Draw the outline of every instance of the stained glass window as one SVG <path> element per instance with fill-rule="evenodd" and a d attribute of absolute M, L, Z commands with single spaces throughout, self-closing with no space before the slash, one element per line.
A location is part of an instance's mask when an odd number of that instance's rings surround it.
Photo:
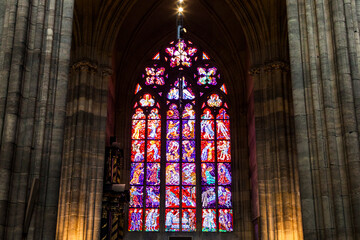
<path fill-rule="evenodd" d="M 143 67 L 144 71 L 135 89 L 135 100 L 133 111 L 131 129 L 130 199 L 128 225 L 128 231 L 138 231 L 193 232 L 197 231 L 210 232 L 233 232 L 232 187 L 230 125 L 229 111 L 226 99 L 227 89 L 219 73 L 218 69 L 207 54 L 196 47 L 189 41 L 182 40 L 171 43 L 161 51 L 155 54 L 150 65 Z"/>

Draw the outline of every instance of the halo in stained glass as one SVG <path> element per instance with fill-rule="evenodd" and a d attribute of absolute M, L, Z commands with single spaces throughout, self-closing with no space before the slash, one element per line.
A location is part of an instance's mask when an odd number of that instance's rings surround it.
<path fill-rule="evenodd" d="M 215 185 L 215 164 L 213 163 L 201 163 L 201 181 L 202 185 Z"/>
<path fill-rule="evenodd" d="M 179 167 L 179 163 L 167 163 L 166 166 L 166 185 L 179 185 L 180 183 Z"/>
<path fill-rule="evenodd" d="M 182 129 L 182 135 L 183 139 L 194 139 L 195 137 L 195 120 L 183 120 L 182 123 L 183 124 Z"/>
<path fill-rule="evenodd" d="M 203 114 L 201 115 L 201 119 L 214 119 L 214 116 L 212 114 L 210 109 L 209 108 L 205 108 L 203 111 Z"/>
<path fill-rule="evenodd" d="M 218 163 L 218 184 L 221 185 L 230 185 L 232 181 L 231 172 L 231 165 L 228 163 Z"/>
<path fill-rule="evenodd" d="M 201 199 L 203 209 L 204 208 L 215 208 L 216 206 L 216 196 L 215 187 L 202 187 Z"/>
<path fill-rule="evenodd" d="M 185 185 L 196 185 L 196 167 L 195 163 L 183 163 L 182 166 L 182 184 Z"/>
<path fill-rule="evenodd" d="M 227 113 L 226 109 L 222 108 L 219 110 L 218 116 L 217 114 L 216 119 L 229 119 L 229 115 Z"/>
<path fill-rule="evenodd" d="M 141 185 L 143 184 L 144 176 L 144 163 L 132 163 L 131 165 L 130 180 L 130 184 L 133 185 Z"/>
<path fill-rule="evenodd" d="M 168 120 L 167 123 L 167 131 L 166 138 L 169 139 L 175 139 L 173 140 L 179 139 L 180 132 L 179 127 L 180 121 L 178 120 Z"/>
<path fill-rule="evenodd" d="M 169 162 L 179 162 L 180 152 L 179 142 L 177 141 L 167 141 L 166 152 L 166 160 Z"/>
<path fill-rule="evenodd" d="M 207 103 L 209 107 L 220 107 L 222 105 L 222 101 L 219 96 L 220 95 L 214 94 L 212 94 L 208 100 Z"/>
<path fill-rule="evenodd" d="M 233 230 L 233 213 L 232 209 L 219 209 L 219 231 L 222 232 L 232 232 Z"/>
<path fill-rule="evenodd" d="M 160 183 L 160 163 L 148 163 L 146 169 L 146 183 L 149 185 L 159 185 Z"/>
<path fill-rule="evenodd" d="M 182 158 L 183 162 L 195 162 L 195 141 L 192 141 L 186 140 L 182 142 Z"/>
<path fill-rule="evenodd" d="M 230 141 L 221 140 L 223 141 L 217 141 L 217 156 L 218 162 L 231 162 L 231 152 Z"/>
<path fill-rule="evenodd" d="M 134 116 L 133 114 L 133 119 L 145 119 L 146 117 L 142 109 L 141 108 L 137 108 L 135 111 Z"/>
<path fill-rule="evenodd" d="M 201 141 L 201 161 L 204 162 L 214 162 L 215 160 L 215 151 L 214 142 L 212 141 Z"/>
<path fill-rule="evenodd" d="M 215 137 L 214 121 L 212 120 L 202 120 L 201 123 L 201 138 L 207 140 L 213 140 Z"/>
<path fill-rule="evenodd" d="M 196 230 L 196 210 L 194 209 L 183 209 L 182 214 L 182 231 L 189 232 L 197 231 Z"/>
<path fill-rule="evenodd" d="M 146 187 L 146 207 L 149 208 L 158 208 L 160 205 L 160 187 L 158 186 L 150 186 Z"/>
<path fill-rule="evenodd" d="M 161 137 L 161 121 L 159 120 L 149 120 L 148 123 L 148 139 L 160 139 Z"/>
<path fill-rule="evenodd" d="M 221 208 L 232 208 L 232 197 L 231 188 L 229 187 L 219 186 L 218 189 L 218 206 Z"/>
<path fill-rule="evenodd" d="M 165 231 L 170 232 L 175 231 L 179 231 L 180 229 L 179 211 L 178 209 L 166 209 L 165 212 Z"/>
<path fill-rule="evenodd" d="M 217 228 L 216 226 L 217 224 L 216 217 L 216 213 L 215 209 L 202 209 L 202 231 L 205 232 L 216 232 Z"/>
<path fill-rule="evenodd" d="M 166 188 L 165 205 L 168 208 L 178 208 L 180 205 L 180 192 L 179 187 L 175 186 L 167 186 Z"/>
<path fill-rule="evenodd" d="M 179 119 L 179 113 L 178 108 L 176 104 L 171 104 L 168 111 L 167 112 L 167 118 L 170 119 Z"/>
<path fill-rule="evenodd" d="M 142 107 L 151 107 L 155 105 L 155 101 L 151 95 L 149 94 L 145 94 L 140 100 L 139 102 Z"/>
<path fill-rule="evenodd" d="M 143 187 L 141 186 L 131 186 L 130 191 L 130 197 L 129 206 L 131 207 L 138 208 L 142 208 L 143 206 Z"/>
<path fill-rule="evenodd" d="M 129 215 L 128 230 L 131 231 L 142 231 L 143 221 L 143 209 L 134 208 L 130 208 L 129 211 Z"/>
<path fill-rule="evenodd" d="M 195 118 L 195 110 L 193 110 L 193 105 L 188 103 L 189 104 L 186 104 L 183 111 L 182 116 L 183 119 L 190 119 L 194 120 Z"/>
<path fill-rule="evenodd" d="M 159 231 L 159 209 L 146 209 L 145 218 L 145 231 Z"/>
<path fill-rule="evenodd" d="M 223 139 L 230 140 L 230 121 L 228 120 L 217 120 L 217 135 L 218 139 Z"/>
<path fill-rule="evenodd" d="M 144 160 L 145 141 L 141 140 L 133 140 L 132 142 L 131 159 L 132 162 L 143 162 Z"/>
<path fill-rule="evenodd" d="M 148 117 L 150 119 L 161 119 L 161 116 L 159 114 L 159 110 L 157 108 L 153 108 L 153 110 L 152 108 Z"/>
<path fill-rule="evenodd" d="M 161 158 L 161 141 L 159 140 L 149 140 L 147 144 L 147 161 L 150 162 L 160 162 Z"/>
<path fill-rule="evenodd" d="M 182 207 L 185 208 L 195 208 L 196 206 L 196 187 L 194 186 L 183 186 L 182 189 Z"/>

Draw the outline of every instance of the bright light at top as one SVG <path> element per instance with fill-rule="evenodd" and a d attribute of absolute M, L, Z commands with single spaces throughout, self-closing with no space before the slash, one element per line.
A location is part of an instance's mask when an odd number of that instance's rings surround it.
<path fill-rule="evenodd" d="M 179 3 L 183 3 L 184 0 L 179 0 Z"/>
<path fill-rule="evenodd" d="M 179 7 L 178 10 L 179 13 L 182 13 L 184 9 L 181 7 Z"/>

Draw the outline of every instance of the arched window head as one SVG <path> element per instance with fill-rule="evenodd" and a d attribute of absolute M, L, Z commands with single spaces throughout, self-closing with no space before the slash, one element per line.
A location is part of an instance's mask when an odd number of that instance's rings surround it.
<path fill-rule="evenodd" d="M 189 232 L 201 231 L 208 232 L 233 232 L 231 153 L 229 108 L 226 100 L 227 90 L 218 69 L 207 54 L 196 47 L 189 41 L 181 40 L 176 42 L 171 42 L 169 46 L 154 55 L 150 64 L 144 68 L 144 72 L 135 88 L 135 102 L 133 107 L 131 141 L 130 201 L 129 208 L 128 231 L 142 231 Z"/>

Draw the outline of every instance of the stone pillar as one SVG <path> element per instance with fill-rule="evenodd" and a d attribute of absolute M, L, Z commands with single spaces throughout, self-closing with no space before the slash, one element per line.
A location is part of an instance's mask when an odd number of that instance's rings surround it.
<path fill-rule="evenodd" d="M 20 239 L 25 236 L 29 239 L 53 239 L 55 236 L 57 208 L 63 138 L 63 133 L 70 52 L 72 26 L 73 0 L 58 0 L 48 1 L 36 0 L 31 2 L 23 0 L 13 1 L 8 0 L 5 8 L 2 8 L 5 1 L 1 1 L 1 10 L 5 13 L 1 27 L 0 60 L 0 186 L 0 239 Z M 31 201 L 31 187 L 36 178 L 40 183 L 33 193 L 37 193 Z M 34 211 L 29 211 L 28 206 L 33 206 Z"/>
<path fill-rule="evenodd" d="M 108 84 L 111 74 L 111 70 L 107 67 L 101 66 L 94 62 L 85 60 L 74 63 L 72 67 L 70 77 L 70 82 L 68 90 L 69 94 L 67 103 L 64 148 L 62 169 L 57 232 L 57 239 L 98 239 L 100 236 L 101 206 L 103 187 L 103 177 L 105 154 L 105 141 L 107 106 L 107 90 Z"/>
<path fill-rule="evenodd" d="M 305 239 L 360 239 L 360 147 L 359 143 L 360 113 L 360 90 L 359 61 L 360 53 L 358 21 L 359 12 L 359 2 L 354 0 L 321 0 L 317 1 L 307 0 L 287 0 L 291 68 L 292 78 L 292 89 L 294 100 L 294 108 L 298 166 L 299 172 L 304 233 Z"/>
<path fill-rule="evenodd" d="M 300 205 L 296 159 L 296 155 L 295 140 L 293 136 L 292 100 L 290 92 L 291 82 L 288 72 L 289 68 L 287 64 L 282 62 L 274 62 L 252 69 L 250 73 L 252 75 L 254 83 L 254 101 L 256 137 L 256 157 L 258 169 L 259 202 L 260 210 L 260 239 L 302 239 L 301 209 Z"/>

